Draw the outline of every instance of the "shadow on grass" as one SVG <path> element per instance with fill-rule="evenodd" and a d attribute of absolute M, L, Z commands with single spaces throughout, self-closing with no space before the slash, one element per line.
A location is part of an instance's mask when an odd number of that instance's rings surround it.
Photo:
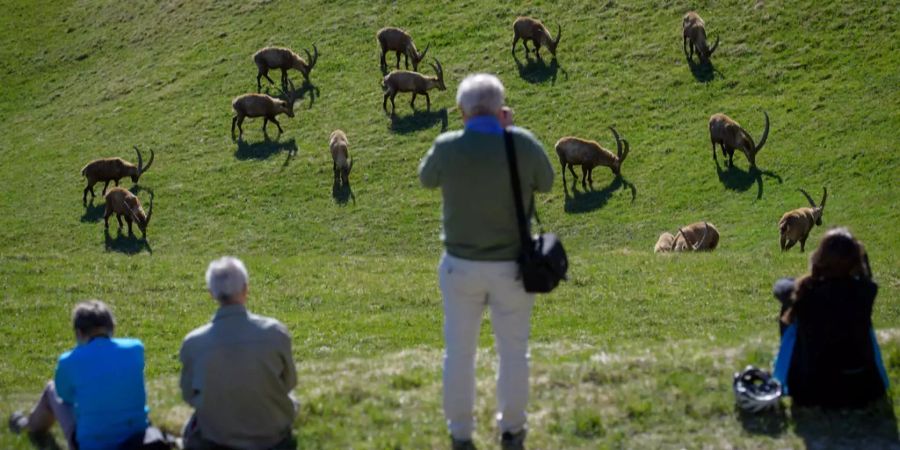
<path fill-rule="evenodd" d="M 348 201 L 352 200 L 353 204 L 356 205 L 356 200 L 349 181 L 345 184 L 341 184 L 339 177 L 335 177 L 332 188 L 332 196 L 336 203 L 340 205 L 344 205 L 348 203 Z"/>
<path fill-rule="evenodd" d="M 555 84 L 559 70 L 562 70 L 564 77 L 568 79 L 567 72 L 561 68 L 556 57 L 552 58 L 549 66 L 540 58 L 532 59 L 526 52 L 525 65 L 513 52 L 513 57 L 516 64 L 519 75 L 523 80 L 533 84 L 543 83 L 549 80 L 551 84 Z"/>
<path fill-rule="evenodd" d="M 727 166 L 724 171 L 716 159 L 716 169 L 719 180 L 726 189 L 742 192 L 746 191 L 755 184 L 757 185 L 757 199 L 762 199 L 764 189 L 763 182 L 763 176 L 774 179 L 781 185 L 784 180 L 776 173 L 766 170 L 761 170 L 756 167 L 751 167 L 747 172 L 733 165 Z"/>
<path fill-rule="evenodd" d="M 773 438 L 777 438 L 787 430 L 788 420 L 785 408 L 780 404 L 776 410 L 765 413 L 756 414 L 745 411 L 736 406 L 735 410 L 744 430 L 751 434 L 768 436 Z"/>
<path fill-rule="evenodd" d="M 33 448 L 44 450 L 61 450 L 65 447 L 59 445 L 54 435 L 48 432 L 41 432 L 37 433 L 28 433 L 28 439 Z"/>
<path fill-rule="evenodd" d="M 395 133 L 404 134 L 412 133 L 433 127 L 437 123 L 441 123 L 441 133 L 447 130 L 449 121 L 447 108 L 443 108 L 437 111 L 416 111 L 409 115 L 403 116 L 391 115 L 390 130 Z"/>
<path fill-rule="evenodd" d="M 115 238 L 113 238 L 108 229 L 104 229 L 104 243 L 106 251 L 113 251 L 131 255 L 140 253 L 145 247 L 150 254 L 154 253 L 146 238 L 139 238 L 135 235 L 122 234 L 122 229 L 118 230 Z"/>
<path fill-rule="evenodd" d="M 717 70 L 711 62 L 695 62 L 691 59 L 687 57 L 687 62 L 692 74 L 696 80 L 702 83 L 707 83 L 713 80 L 717 73 L 722 79 L 724 77 L 721 72 Z"/>
<path fill-rule="evenodd" d="M 83 214 L 80 220 L 83 223 L 93 223 L 97 222 L 101 220 L 105 211 L 105 204 L 94 205 L 94 199 L 91 199 L 87 205 L 85 205 L 85 209 Z"/>
<path fill-rule="evenodd" d="M 867 408 L 856 410 L 823 410 L 816 408 L 808 408 L 792 407 L 791 412 L 795 433 L 803 438 L 807 448 L 900 448 L 900 439 L 891 400 L 886 398 L 874 403 Z"/>
<path fill-rule="evenodd" d="M 266 134 L 263 141 L 250 143 L 242 139 L 236 140 L 237 148 L 234 154 L 235 158 L 240 160 L 257 159 L 266 159 L 277 153 L 287 151 L 289 157 L 296 154 L 298 148 L 295 138 L 282 142 L 277 139 L 272 140 Z"/>
<path fill-rule="evenodd" d="M 289 102 L 292 98 L 296 106 L 296 101 L 303 99 L 308 95 L 309 103 L 306 109 L 311 109 L 317 97 L 320 97 L 320 89 L 309 81 L 305 79 L 298 89 L 290 79 L 289 77 L 287 85 L 282 85 L 280 90 L 276 87 L 273 91 L 266 87 L 265 93 L 270 96 L 278 98 Z"/>
<path fill-rule="evenodd" d="M 631 193 L 631 203 L 635 201 L 637 193 L 635 185 L 629 182 L 619 175 L 612 180 L 609 185 L 599 191 L 595 191 L 589 184 L 589 190 L 582 192 L 578 192 L 578 180 L 573 179 L 571 188 L 572 194 L 570 195 L 568 186 L 564 183 L 565 202 L 564 205 L 564 211 L 568 213 L 581 213 L 590 212 L 602 208 L 609 200 L 616 191 L 620 189 L 628 189 Z"/>

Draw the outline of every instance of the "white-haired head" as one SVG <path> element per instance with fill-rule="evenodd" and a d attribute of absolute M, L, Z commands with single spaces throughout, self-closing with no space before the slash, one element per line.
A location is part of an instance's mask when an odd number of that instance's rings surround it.
<path fill-rule="evenodd" d="M 504 87 L 501 82 L 495 75 L 480 73 L 467 76 L 460 84 L 457 92 L 456 101 L 464 115 L 470 117 L 481 115 L 498 115 L 501 109 L 504 105 L 505 97 Z"/>
<path fill-rule="evenodd" d="M 246 268 L 242 261 L 234 257 L 226 256 L 215 260 L 210 263 L 206 272 L 206 282 L 210 295 L 221 303 L 231 303 L 239 299 L 247 287 L 249 282 L 249 276 Z"/>

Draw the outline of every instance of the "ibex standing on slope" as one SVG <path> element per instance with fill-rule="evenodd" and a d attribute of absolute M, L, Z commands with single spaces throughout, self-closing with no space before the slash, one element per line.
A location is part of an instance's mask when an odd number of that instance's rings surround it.
<path fill-rule="evenodd" d="M 765 121 L 765 128 L 758 144 L 755 144 L 751 135 L 740 126 L 741 125 L 723 113 L 718 113 L 711 116 L 709 120 L 709 129 L 712 146 L 712 153 L 715 161 L 717 160 L 716 153 L 716 143 L 721 146 L 723 157 L 728 155 L 728 165 L 733 167 L 733 155 L 735 149 L 741 150 L 746 156 L 751 167 L 756 167 L 755 156 L 759 152 L 766 142 L 769 132 L 769 115 L 764 111 Z"/>
<path fill-rule="evenodd" d="M 380 63 L 383 68 L 388 67 L 385 59 L 387 51 L 392 51 L 396 52 L 396 66 L 399 70 L 400 56 L 404 55 L 405 66 L 408 70 L 410 60 L 412 60 L 413 71 L 418 71 L 418 65 L 424 58 L 429 48 L 430 44 L 426 45 L 425 50 L 419 54 L 410 34 L 398 28 L 392 27 L 385 27 L 378 31 L 376 37 L 381 49 L 381 54 Z"/>
<path fill-rule="evenodd" d="M 688 58 L 692 60 L 695 49 L 700 58 L 701 62 L 707 62 L 719 45 L 719 35 L 716 36 L 716 41 L 712 48 L 708 47 L 705 24 L 701 17 L 695 12 L 688 12 L 683 19 L 683 49 Z"/>
<path fill-rule="evenodd" d="M 512 45 L 512 53 L 515 54 L 515 49 L 519 39 L 523 39 L 523 45 L 527 55 L 529 51 L 526 43 L 531 40 L 535 48 L 535 55 L 540 58 L 539 49 L 545 45 L 555 58 L 558 44 L 561 37 L 561 26 L 558 24 L 558 32 L 555 39 L 552 38 L 548 29 L 539 20 L 528 17 L 518 17 L 513 24 L 514 38 Z"/>
<path fill-rule="evenodd" d="M 805 207 L 792 210 L 784 214 L 779 222 L 780 240 L 781 250 L 784 251 L 791 249 L 799 240 L 801 253 L 805 250 L 805 243 L 811 230 L 815 226 L 822 226 L 822 216 L 827 198 L 827 189 L 823 186 L 823 197 L 819 206 L 817 206 L 811 196 L 805 190 L 799 189 L 808 200 L 810 207 Z"/>
<path fill-rule="evenodd" d="M 427 107 L 430 111 L 430 99 L 428 91 L 436 87 L 440 90 L 446 90 L 444 82 L 442 66 L 439 61 L 435 58 L 436 65 L 431 63 L 431 67 L 436 71 L 436 76 L 426 76 L 416 72 L 405 71 L 401 70 L 393 71 L 384 77 L 382 85 L 384 90 L 383 108 L 386 112 L 386 104 L 389 97 L 392 104 L 392 115 L 395 109 L 394 99 L 398 92 L 412 92 L 411 107 L 415 109 L 414 102 L 418 94 L 426 96 Z"/>
<path fill-rule="evenodd" d="M 333 132 L 330 136 L 329 146 L 333 161 L 333 168 L 335 183 L 339 178 L 343 186 L 349 184 L 349 175 L 353 166 L 353 160 L 350 159 L 349 150 L 349 143 L 346 135 L 342 130 L 338 129 Z"/>
<path fill-rule="evenodd" d="M 253 60 L 258 68 L 257 82 L 258 84 L 258 92 L 261 91 L 261 78 L 265 77 L 270 83 L 274 84 L 274 81 L 267 75 L 270 69 L 281 69 L 281 82 L 283 87 L 288 85 L 288 78 L 287 71 L 290 69 L 298 70 L 303 76 L 306 82 L 309 82 L 309 74 L 316 64 L 319 53 L 315 44 L 313 44 L 314 52 L 311 56 L 308 50 L 304 49 L 308 59 L 308 62 L 288 48 L 272 47 L 267 47 L 260 50 L 253 55 Z"/>
<path fill-rule="evenodd" d="M 83 195 L 83 202 L 88 203 L 86 198 L 88 191 L 94 199 L 95 195 L 93 188 L 97 182 L 105 182 L 101 195 L 105 196 L 110 181 L 114 181 L 118 187 L 120 178 L 131 177 L 133 183 L 137 183 L 141 175 L 150 168 L 155 157 L 155 152 L 151 149 L 151 157 L 146 166 L 143 165 L 142 155 L 137 146 L 133 146 L 138 155 L 138 164 L 136 166 L 118 157 L 98 159 L 90 162 L 82 169 L 81 173 L 87 180 L 87 186 L 84 190 Z"/>
<path fill-rule="evenodd" d="M 293 108 L 294 100 L 292 96 L 288 96 L 288 100 L 283 100 L 263 94 L 246 94 L 235 98 L 232 102 L 232 107 L 235 113 L 232 122 L 231 133 L 234 140 L 234 132 L 236 124 L 240 132 L 239 137 L 242 137 L 242 123 L 246 117 L 264 117 L 263 132 L 266 133 L 267 122 L 271 121 L 276 124 L 280 133 L 283 132 L 279 122 L 277 121 L 276 116 L 282 113 L 293 119 L 294 115 Z"/>
<path fill-rule="evenodd" d="M 577 178 L 573 166 L 578 165 L 582 166 L 582 185 L 586 190 L 588 182 L 593 183 L 592 176 L 593 169 L 598 166 L 608 166 L 617 177 L 620 173 L 621 164 L 628 155 L 630 148 L 628 141 L 621 138 L 614 128 L 610 127 L 617 143 L 617 153 L 614 154 L 596 142 L 574 137 L 563 137 L 554 145 L 562 167 L 562 176 L 564 185 L 566 184 L 565 175 L 565 170 L 567 166 L 573 177 Z"/>
<path fill-rule="evenodd" d="M 122 226 L 122 216 L 128 224 L 128 234 L 133 236 L 132 223 L 136 223 L 144 238 L 146 238 L 146 229 L 151 219 L 153 203 L 153 195 L 151 191 L 150 201 L 148 211 L 145 213 L 138 198 L 128 190 L 119 187 L 115 187 L 108 192 L 105 197 L 105 207 L 104 220 L 105 228 L 108 229 L 108 219 L 115 212 L 120 230 Z"/>

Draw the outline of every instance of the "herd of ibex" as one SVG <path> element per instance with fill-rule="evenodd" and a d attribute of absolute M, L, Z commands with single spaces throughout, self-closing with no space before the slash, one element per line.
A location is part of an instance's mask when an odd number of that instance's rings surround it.
<path fill-rule="evenodd" d="M 305 59 L 287 47 L 265 47 L 253 54 L 252 59 L 257 68 L 257 92 L 244 94 L 234 98 L 231 105 L 234 112 L 231 127 L 232 139 L 237 126 L 240 140 L 243 136 L 242 124 L 245 118 L 263 118 L 263 130 L 265 134 L 268 122 L 273 122 L 282 134 L 283 130 L 277 119 L 278 114 L 294 118 L 295 91 L 288 75 L 289 70 L 299 71 L 307 85 L 320 55 L 315 43 L 311 51 L 304 49 Z M 394 101 L 397 93 L 411 93 L 410 105 L 414 109 L 418 94 L 426 97 L 426 109 L 431 107 L 429 90 L 446 90 L 443 67 L 436 57 L 430 65 L 436 75 L 432 76 L 419 73 L 419 67 L 429 51 L 430 43 L 420 53 L 408 31 L 386 26 L 376 33 L 382 71 L 383 110 L 387 111 L 387 100 L 391 101 L 393 115 L 396 106 Z M 145 236 L 152 213 L 152 192 L 147 213 L 135 194 L 118 186 L 120 179 L 130 177 L 135 184 L 154 162 L 155 154 L 152 148 L 146 166 L 141 152 L 135 145 L 138 161 L 136 166 L 118 157 L 98 159 L 87 164 L 80 173 L 88 180 L 83 192 L 83 201 L 87 206 L 87 195 L 95 196 L 93 188 L 96 183 L 105 182 L 102 194 L 106 201 L 104 220 L 106 228 L 110 216 L 115 213 L 121 229 L 124 217 L 130 234 L 134 222 Z M 629 154 L 631 144 L 614 128 L 609 126 L 616 143 L 615 154 L 595 141 L 572 136 L 561 137 L 554 146 L 561 166 L 563 184 L 566 185 L 566 168 L 577 182 L 574 166 L 581 166 L 581 184 L 586 190 L 593 185 L 592 171 L 597 167 L 608 167 L 616 177 L 621 177 L 622 164 Z M 708 125 L 713 157 L 717 162 L 716 145 L 720 146 L 723 157 L 728 157 L 727 166 L 733 166 L 733 155 L 737 149 L 745 155 L 752 170 L 756 168 L 756 156 L 767 140 L 769 133 L 769 114 L 764 111 L 764 129 L 758 143 L 739 123 L 722 113 L 712 114 Z M 823 188 L 823 199 L 818 207 L 806 191 L 800 190 L 809 201 L 810 207 L 798 208 L 785 213 L 778 224 L 782 252 L 799 242 L 801 252 L 813 227 L 822 223 L 822 214 L 827 197 L 827 190 Z M 718 246 L 719 233 L 715 225 L 702 221 L 679 228 L 676 234 L 665 232 L 659 238 L 654 248 L 655 252 L 686 252 L 714 250 Z M 521 39 L 527 57 L 531 50 L 540 59 L 540 49 L 545 47 L 555 59 L 563 28 L 558 24 L 555 38 L 541 21 L 530 17 L 517 17 L 513 23 L 512 55 Z M 694 11 L 684 14 L 682 22 L 683 51 L 690 62 L 697 53 L 702 63 L 708 63 L 719 45 L 718 34 L 713 45 L 709 47 L 705 21 Z M 345 131 L 335 129 L 330 136 L 329 143 L 335 183 L 348 184 L 353 161 L 349 153 L 349 142 Z M 262 93 L 262 78 L 273 84 L 268 71 L 276 69 L 281 71 L 281 85 L 278 98 Z M 390 71 L 386 59 L 388 51 L 396 54 L 396 69 Z M 399 69 L 402 55 L 406 71 Z M 110 181 L 117 186 L 106 192 Z"/>

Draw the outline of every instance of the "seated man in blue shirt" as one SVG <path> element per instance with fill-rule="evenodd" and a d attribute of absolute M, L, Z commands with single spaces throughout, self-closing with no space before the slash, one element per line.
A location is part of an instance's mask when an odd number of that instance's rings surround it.
<path fill-rule="evenodd" d="M 54 380 L 47 384 L 40 399 L 29 415 L 14 412 L 8 421 L 13 432 L 43 433 L 49 431 L 55 420 L 59 422 L 70 449 L 89 450 L 117 449 L 130 437 L 144 432 L 148 425 L 146 398 L 144 383 L 144 351 L 142 343 L 138 339 L 112 338 L 115 322 L 109 309 L 102 301 L 90 300 L 76 305 L 72 316 L 77 346 L 59 357 Z"/>

